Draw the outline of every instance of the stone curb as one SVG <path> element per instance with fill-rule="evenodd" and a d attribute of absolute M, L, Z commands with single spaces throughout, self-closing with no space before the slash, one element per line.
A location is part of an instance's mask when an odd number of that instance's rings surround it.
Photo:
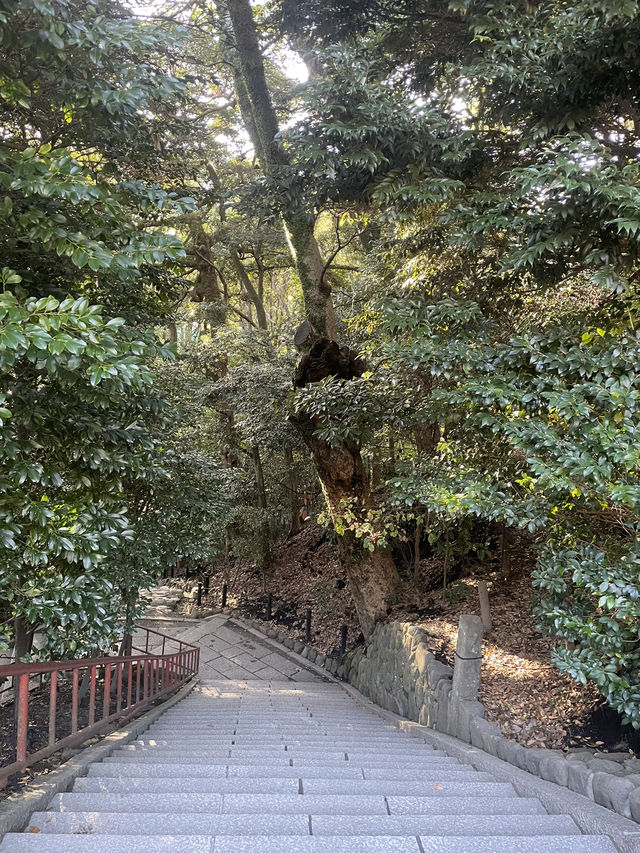
<path fill-rule="evenodd" d="M 621 816 L 586 797 L 523 770 L 475 746 L 465 743 L 459 739 L 403 718 L 391 711 L 385 710 L 361 693 L 350 684 L 341 682 L 340 686 L 357 704 L 409 735 L 422 741 L 473 767 L 477 770 L 491 773 L 499 782 L 510 782 L 520 796 L 538 798 L 550 814 L 569 814 L 584 834 L 596 834 L 607 835 L 620 853 L 640 853 L 640 827 L 633 821 Z"/>
<path fill-rule="evenodd" d="M 114 731 L 104 737 L 99 743 L 86 748 L 63 764 L 61 767 L 28 785 L 21 791 L 13 794 L 0 804 L 0 841 L 7 832 L 19 832 L 24 828 L 33 812 L 45 810 L 54 794 L 68 791 L 77 777 L 85 775 L 90 765 L 107 757 L 117 748 L 134 740 L 165 712 L 186 697 L 198 682 L 197 676 L 161 705 L 155 707 L 140 717 L 131 721 L 127 728 Z"/>

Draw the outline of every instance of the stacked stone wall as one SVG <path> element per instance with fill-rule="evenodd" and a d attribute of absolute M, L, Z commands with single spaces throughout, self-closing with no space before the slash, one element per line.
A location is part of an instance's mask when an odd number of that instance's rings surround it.
<path fill-rule="evenodd" d="M 463 617 L 465 627 L 463 631 L 468 646 L 471 633 L 474 648 L 467 648 L 473 655 L 461 655 L 456 664 L 458 674 L 454 678 L 454 669 L 438 660 L 428 647 L 428 636 L 423 630 L 413 625 L 396 621 L 377 626 L 366 648 L 360 647 L 347 655 L 343 661 L 346 680 L 380 706 L 411 720 L 470 742 L 470 722 L 473 717 L 484 717 L 484 709 L 476 699 L 480 668 L 480 651 L 482 632 L 477 617 Z"/>

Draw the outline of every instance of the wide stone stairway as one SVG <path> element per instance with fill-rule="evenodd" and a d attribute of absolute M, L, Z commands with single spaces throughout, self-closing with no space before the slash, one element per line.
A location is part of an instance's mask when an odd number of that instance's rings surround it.
<path fill-rule="evenodd" d="M 284 680 L 205 681 L 157 720 L 139 740 L 120 749 L 76 781 L 72 792 L 56 795 L 48 811 L 34 813 L 25 832 L 6 834 L 0 852 L 95 853 L 289 853 L 357 853 L 362 850 L 396 853 L 614 853 L 615 848 L 606 836 L 584 836 L 570 816 L 548 814 L 537 799 L 519 797 L 512 785 L 494 779 L 401 732 L 351 699 L 337 684 Z"/>

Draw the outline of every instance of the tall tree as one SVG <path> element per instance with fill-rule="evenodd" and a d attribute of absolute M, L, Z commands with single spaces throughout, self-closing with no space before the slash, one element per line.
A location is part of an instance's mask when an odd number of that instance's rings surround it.
<path fill-rule="evenodd" d="M 382 208 L 379 263 L 368 270 L 385 281 L 384 294 L 371 287 L 370 312 L 380 311 L 378 370 L 361 394 L 360 418 L 341 418 L 354 389 L 335 384 L 310 390 L 304 409 L 322 413 L 324 435 L 362 437 L 374 418 L 407 432 L 420 423 L 438 423 L 442 437 L 430 455 L 412 453 L 388 481 L 386 507 L 424 508 L 456 529 L 472 517 L 528 529 L 547 542 L 533 577 L 540 596 L 535 612 L 543 629 L 576 645 L 553 653 L 558 666 L 579 680 L 593 679 L 612 706 L 640 726 L 637 644 L 632 640 L 638 625 L 638 487 L 635 442 L 637 419 L 637 292 L 640 227 L 637 210 L 640 163 L 638 157 L 638 55 L 632 46 L 640 24 L 636 3 L 429 2 L 354 5 L 358 45 L 350 32 L 319 61 L 335 71 L 326 75 L 303 125 L 290 131 L 315 168 L 334 183 L 331 194 L 347 197 L 359 176 L 361 194 Z M 337 26 L 314 1 L 284 8 L 306 27 L 307 37 L 334 38 Z M 442 44 L 451 50 L 448 63 L 437 60 Z M 416 375 L 423 382 L 424 396 L 415 399 Z M 399 146 L 387 144 L 400 131 Z"/>
<path fill-rule="evenodd" d="M 337 332 L 330 288 L 324 274 L 326 270 L 314 234 L 314 215 L 293 192 L 281 213 L 291 248 L 293 262 L 301 283 L 309 331 L 300 338 L 308 350 L 298 370 L 297 384 L 302 386 L 334 374 L 349 379 L 363 372 L 364 366 L 347 347 L 340 348 L 336 342 Z M 267 179 L 278 181 L 279 176 L 291 173 L 289 159 L 279 140 L 280 130 L 269 90 L 253 12 L 249 0 L 228 0 L 222 10 L 228 12 L 232 30 L 233 46 L 238 64 L 235 77 L 236 92 L 245 123 Z M 372 510 L 373 502 L 358 442 L 353 441 L 332 445 L 317 435 L 313 418 L 299 410 L 295 422 L 310 451 L 324 491 L 330 513 L 338 529 L 342 529 L 338 522 L 346 508 L 358 515 L 366 515 Z M 396 568 L 390 554 L 383 549 L 365 550 L 350 529 L 344 529 L 339 541 L 341 555 L 348 573 L 350 588 L 363 631 L 368 636 L 377 620 L 386 615 L 390 598 L 399 580 Z"/>
<path fill-rule="evenodd" d="M 133 18 L 123 6 L 110 2 L 6 0 L 0 3 L 2 70 L 0 85 L 0 243 L 3 259 L 0 317 L 0 391 L 4 400 L 0 458 L 0 502 L 2 509 L 0 580 L 2 619 L 12 619 L 17 657 L 28 652 L 34 629 L 43 630 L 46 654 L 62 656 L 108 647 L 117 634 L 123 604 L 114 576 L 105 569 L 108 553 L 132 536 L 123 479 L 143 481 L 158 474 L 157 439 L 152 433 L 166 421 L 162 401 L 150 392 L 150 360 L 171 355 L 140 325 L 165 315 L 172 291 L 170 279 L 157 265 L 184 253 L 179 240 L 156 227 L 163 208 L 182 214 L 192 206 L 153 180 L 156 169 L 162 172 L 157 131 L 163 112 L 172 101 L 174 114 L 180 111 L 185 84 L 167 73 L 158 57 L 176 44 Z M 116 316 L 121 309 L 130 323 Z"/>

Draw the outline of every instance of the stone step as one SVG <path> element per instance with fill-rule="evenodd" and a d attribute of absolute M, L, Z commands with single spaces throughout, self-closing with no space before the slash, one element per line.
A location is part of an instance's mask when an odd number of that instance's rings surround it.
<path fill-rule="evenodd" d="M 379 729 L 394 729 L 393 724 L 365 711 L 354 713 L 352 703 L 343 704 L 322 705 L 316 702 L 296 702 L 288 706 L 282 703 L 261 702 L 252 706 L 244 704 L 238 705 L 231 705 L 224 700 L 212 698 L 209 704 L 199 709 L 178 704 L 164 713 L 160 719 L 169 720 L 179 716 L 189 720 L 220 720 L 240 716 L 246 718 L 259 725 L 269 717 L 276 714 L 283 718 L 308 716 L 332 718 L 339 725 L 372 725 Z M 217 709 L 213 702 L 225 703 L 225 707 Z"/>
<path fill-rule="evenodd" d="M 193 714 L 221 716 L 239 712 L 254 716 L 275 711 L 291 712 L 301 710 L 327 714 L 332 713 L 339 714 L 349 721 L 359 719 L 375 722 L 380 726 L 392 726 L 393 724 L 368 711 L 364 708 L 360 708 L 348 698 L 330 697 L 328 701 L 323 701 L 313 696 L 306 698 L 303 692 L 288 700 L 282 695 L 258 694 L 255 699 L 243 700 L 230 694 L 206 697 L 200 703 L 184 701 L 165 711 L 167 715 L 176 714 L 183 710 Z M 292 688 L 297 689 L 290 681 Z"/>
<path fill-rule="evenodd" d="M 183 705 L 178 705 L 164 713 L 160 719 L 167 720 L 183 717 L 185 721 L 200 722 L 207 720 L 222 721 L 239 717 L 248 722 L 263 725 L 276 715 L 283 720 L 301 721 L 307 718 L 330 719 L 342 727 L 350 725 L 363 725 L 381 730 L 390 730 L 396 728 L 393 724 L 366 712 L 353 714 L 352 707 L 333 705 L 329 707 L 311 703 L 296 703 L 288 707 L 282 705 L 265 703 L 251 707 L 246 705 L 238 706 L 228 706 L 223 710 L 217 710 L 211 705 L 201 710 Z M 211 702 L 222 701 L 212 698 Z"/>
<path fill-rule="evenodd" d="M 228 690 L 219 692 L 214 688 L 206 694 L 192 694 L 167 712 L 174 713 L 183 708 L 224 714 L 230 709 L 240 708 L 250 711 L 257 708 L 296 708 L 300 707 L 332 709 L 336 708 L 343 709 L 348 717 L 368 716 L 370 720 L 376 716 L 363 707 L 359 707 L 347 697 L 339 686 L 336 692 L 319 693 L 305 690 L 311 685 L 299 686 L 287 680 L 280 689 L 259 680 L 249 693 L 245 688 L 241 691 Z M 292 689 L 288 694 L 286 684 Z M 218 701 L 216 705 L 212 705 L 212 700 Z"/>
<path fill-rule="evenodd" d="M 362 730 L 375 734 L 388 734 L 398 730 L 393 726 L 386 725 L 379 721 L 367 719 L 353 720 L 346 720 L 339 711 L 329 714 L 319 714 L 305 709 L 301 709 L 293 713 L 285 714 L 274 711 L 267 712 L 257 715 L 248 715 L 241 712 L 227 715 L 223 717 L 210 714 L 204 714 L 200 716 L 190 715 L 187 711 L 183 714 L 169 716 L 169 711 L 161 716 L 154 725 L 158 727 L 165 726 L 169 727 L 175 720 L 179 720 L 187 727 L 193 729 L 203 725 L 216 726 L 223 726 L 231 724 L 241 724 L 247 728 L 252 726 L 261 729 L 267 729 L 274 725 L 284 726 L 288 723 L 295 727 L 303 728 L 311 724 L 324 725 L 341 730 Z"/>
<path fill-rule="evenodd" d="M 161 718 L 166 719 L 183 715 L 187 720 L 191 717 L 221 719 L 240 714 L 253 722 L 261 723 L 266 715 L 276 713 L 283 718 L 309 714 L 317 716 L 331 716 L 342 725 L 363 723 L 374 725 L 379 728 L 393 728 L 392 724 L 363 710 L 354 712 L 354 706 L 352 702 L 323 704 L 315 702 L 294 701 L 293 703 L 269 702 L 268 699 L 251 704 L 243 703 L 231 705 L 220 699 L 212 698 L 209 704 L 205 704 L 201 709 L 185 704 L 180 704 L 165 712 Z M 218 702 L 219 708 L 212 703 Z"/>
<path fill-rule="evenodd" d="M 334 746 L 357 745 L 375 749 L 388 747 L 423 746 L 419 740 L 411 739 L 396 741 L 386 736 L 374 739 L 354 736 L 350 737 L 336 737 L 329 735 L 294 736 L 283 731 L 266 737 L 259 738 L 240 734 L 230 733 L 211 736 L 185 737 L 178 733 L 174 738 L 165 737 L 161 738 L 150 735 L 133 741 L 131 745 L 140 746 L 194 748 L 202 745 L 213 746 L 236 745 L 240 746 L 253 747 L 269 743 L 273 745 L 284 743 L 293 746 Z M 425 744 L 424 749 L 431 751 L 432 747 Z"/>
<path fill-rule="evenodd" d="M 173 740 L 177 737 L 187 740 L 192 740 L 216 738 L 225 738 L 230 736 L 247 737 L 257 741 L 285 736 L 294 739 L 304 739 L 308 737 L 349 740 L 355 738 L 375 742 L 379 740 L 395 740 L 400 744 L 410 743 L 423 746 L 428 749 L 432 747 L 417 739 L 401 738 L 397 739 L 388 734 L 372 736 L 368 733 L 356 729 L 342 730 L 335 730 L 332 726 L 312 725 L 302 727 L 284 726 L 275 725 L 259 732 L 251 727 L 244 727 L 237 724 L 231 724 L 226 726 L 204 725 L 190 729 L 183 729 L 177 722 L 174 726 L 162 727 L 152 727 L 146 732 L 146 737 L 158 740 Z"/>
<path fill-rule="evenodd" d="M 295 853 L 405 853 L 521 853 L 617 853 L 609 840 L 601 836 L 490 837 L 471 838 L 463 836 L 422 836 L 418 837 L 362 836 L 356 839 L 344 837 L 258 836 L 245 837 L 217 835 L 213 841 L 211 836 L 88 835 L 19 834 L 9 833 L 0 846 L 0 853 L 29 853 L 34 850 L 49 853 L 164 853 Z"/>
<path fill-rule="evenodd" d="M 29 853 L 34 850 L 49 853 L 165 853 L 265 853 L 368 853 L 459 853 L 559 853 L 616 853 L 613 844 L 603 836 L 480 837 L 472 838 L 461 836 L 420 836 L 420 847 L 418 837 L 362 836 L 356 839 L 343 837 L 257 836 L 242 837 L 234 836 L 201 836 L 97 835 L 93 834 L 65 835 L 8 833 L 0 846 L 0 853 Z"/>
<path fill-rule="evenodd" d="M 43 851 L 43 853 L 152 853 L 207 853 L 212 853 L 212 838 L 208 836 L 175 836 L 169 835 L 150 837 L 146 835 L 125 836 L 111 835 L 58 835 L 27 833 L 7 833 L 0 845 L 0 853 L 30 853 L 30 851 Z"/>
<path fill-rule="evenodd" d="M 243 815 L 216 815 L 194 812 L 185 812 L 178 814 L 139 813 L 134 821 L 124 821 L 120 812 L 65 812 L 61 813 L 37 812 L 32 817 L 29 824 L 44 833 L 58 834 L 65 833 L 77 834 L 83 833 L 119 835 L 135 835 L 144 833 L 150 835 L 243 835 L 250 836 L 271 834 L 305 836 L 309 835 L 309 817 L 305 815 L 279 815 L 265 814 Z"/>
<path fill-rule="evenodd" d="M 266 746 L 260 749 L 235 745 L 216 748 L 207 747 L 204 743 L 200 750 L 147 746 L 125 746 L 113 751 L 113 756 L 140 756 L 143 761 L 148 757 L 166 756 L 167 758 L 182 757 L 186 761 L 198 757 L 208 757 L 215 758 L 229 756 L 240 756 L 252 757 L 259 761 L 268 761 L 273 757 L 277 758 L 286 755 L 291 758 L 298 758 L 305 755 L 314 758 L 322 756 L 329 758 L 348 760 L 366 759 L 372 752 L 357 746 L 332 748 L 329 744 L 321 747 L 291 746 L 284 744 L 277 746 Z M 432 756 L 432 752 L 412 749 L 377 749 L 373 752 L 377 758 L 404 763 L 420 763 Z"/>
<path fill-rule="evenodd" d="M 363 778 L 363 771 L 360 767 L 352 766 L 345 762 L 328 766 L 323 765 L 299 767 L 293 767 L 289 765 L 261 767 L 250 765 L 227 765 L 157 764 L 118 762 L 92 765 L 89 769 L 89 777 L 132 778 L 158 777 L 171 778 L 224 778 L 229 777 L 248 778 L 299 778 L 302 771 L 309 778 L 350 778 L 359 779 Z"/>
<path fill-rule="evenodd" d="M 325 721 L 341 728 L 357 726 L 381 732 L 397 730 L 395 726 L 375 716 L 364 713 L 360 715 L 351 715 L 343 709 L 337 708 L 332 709 L 298 706 L 294 709 L 284 710 L 272 707 L 263 708 L 252 711 L 246 708 L 230 709 L 225 713 L 217 713 L 211 710 L 199 712 L 176 706 L 176 709 L 165 712 L 158 720 L 158 724 L 180 718 L 184 719 L 185 724 L 197 725 L 206 722 L 223 723 L 236 720 L 260 727 L 266 727 L 276 718 L 283 723 L 288 721 L 301 726 L 309 720 Z"/>
<path fill-rule="evenodd" d="M 241 725 L 246 728 L 256 727 L 265 731 L 275 725 L 283 727 L 290 723 L 292 727 L 305 728 L 311 725 L 319 725 L 336 727 L 343 731 L 363 729 L 370 734 L 391 734 L 393 730 L 389 728 L 384 728 L 375 724 L 353 722 L 347 725 L 342 720 L 339 712 L 328 715 L 318 715 L 301 710 L 293 714 L 281 714 L 277 712 L 262 714 L 255 718 L 237 714 L 222 718 L 217 718 L 210 715 L 204 715 L 199 719 L 186 714 L 169 718 L 166 714 L 157 720 L 153 727 L 162 727 L 171 728 L 174 722 L 180 719 L 186 729 L 190 729 L 194 732 L 202 726 L 223 728 L 232 725 Z"/>
<path fill-rule="evenodd" d="M 226 703 L 224 699 L 211 698 L 210 704 L 199 710 L 182 705 L 177 705 L 164 713 L 161 719 L 168 720 L 179 716 L 189 720 L 193 719 L 199 722 L 205 719 L 218 720 L 239 716 L 260 726 L 270 717 L 277 714 L 281 719 L 310 716 L 331 718 L 339 726 L 358 725 L 369 725 L 381 729 L 394 729 L 393 724 L 365 711 L 354 712 L 352 703 L 325 705 L 312 702 L 296 702 L 288 707 L 280 703 L 260 702 L 252 706 L 247 704 L 235 705 L 226 704 L 226 706 L 217 708 L 213 703 L 218 702 L 220 706 Z"/>
<path fill-rule="evenodd" d="M 316 732 L 322 736 L 335 737 L 393 737 L 393 733 L 359 726 L 347 727 L 337 727 L 330 721 L 324 721 L 309 717 L 307 722 L 303 724 L 289 725 L 275 719 L 272 725 L 264 725 L 258 728 L 241 720 L 232 720 L 225 722 L 204 721 L 199 724 L 183 725 L 178 721 L 170 724 L 154 725 L 148 731 L 149 735 L 155 737 L 162 735 L 168 737 L 175 737 L 177 730 L 184 736 L 197 737 L 201 735 L 222 734 L 233 732 L 251 735 L 257 738 L 271 735 L 277 732 L 286 732 L 303 736 Z M 408 740 L 408 736 L 401 740 Z"/>
<path fill-rule="evenodd" d="M 187 811 L 217 814 L 221 813 L 328 814 L 419 814 L 432 812 L 434 802 L 450 799 L 466 803 L 463 807 L 450 810 L 463 814 L 475 798 L 486 803 L 499 798 L 517 798 L 514 788 L 508 783 L 450 783 L 433 785 L 429 792 L 418 796 L 388 796 L 369 794 L 301 795 L 297 794 L 195 794 L 173 793 L 67 793 L 55 795 L 50 805 L 51 811 L 82 811 L 155 812 L 178 813 Z"/>
<path fill-rule="evenodd" d="M 227 751 L 231 749 L 239 753 L 271 754 L 286 751 L 301 753 L 343 752 L 347 750 L 369 754 L 371 750 L 363 746 L 354 738 L 352 742 L 345 747 L 332 743 L 330 739 L 320 744 L 302 745 L 290 744 L 286 741 L 279 740 L 271 743 L 266 742 L 259 746 L 255 744 L 214 744 L 208 745 L 203 738 L 199 749 L 194 746 L 162 746 L 158 745 L 150 746 L 131 744 L 120 747 L 120 751 L 147 753 L 172 752 L 182 752 L 186 754 L 200 754 L 204 748 L 213 753 Z M 395 746 L 374 747 L 376 754 L 414 757 L 431 756 L 438 751 L 425 748 L 418 741 L 412 744 L 399 744 Z"/>
<path fill-rule="evenodd" d="M 291 778 L 362 779 L 419 780 L 441 771 L 454 774 L 457 779 L 459 772 L 468 772 L 469 768 L 464 765 L 449 763 L 450 759 L 439 759 L 419 768 L 375 767 L 352 765 L 348 762 L 335 763 L 331 765 L 313 765 L 297 763 L 294 767 L 288 764 L 275 766 L 233 765 L 199 765 L 175 763 L 166 764 L 123 762 L 103 763 L 91 765 L 88 772 L 88 777 L 117 778 L 233 778 Z"/>
<path fill-rule="evenodd" d="M 348 744 L 351 748 L 372 749 L 383 751 L 408 751 L 430 753 L 433 749 L 417 739 L 395 741 L 387 738 L 374 741 L 356 736 L 327 736 L 310 733 L 306 736 L 294 735 L 283 731 L 271 734 L 260 739 L 247 737 L 231 732 L 211 738 L 204 736 L 197 738 L 184 738 L 179 735 L 172 739 L 165 736 L 161 737 L 151 734 L 142 739 L 126 744 L 129 749 L 150 747 L 168 749 L 183 749 L 195 751 L 203 745 L 213 749 L 232 745 L 238 748 L 258 750 L 263 749 L 281 749 L 288 745 L 292 748 L 321 749 L 329 747 L 334 749 Z"/>
<path fill-rule="evenodd" d="M 159 718 L 158 722 L 181 718 L 187 723 L 197 724 L 206 721 L 226 721 L 240 718 L 248 724 L 265 725 L 276 716 L 283 722 L 289 720 L 295 723 L 301 723 L 308 719 L 326 719 L 343 728 L 350 726 L 363 726 L 381 731 L 395 730 L 395 726 L 374 715 L 363 712 L 359 714 L 350 713 L 349 708 L 335 706 L 328 708 L 315 705 L 298 704 L 288 709 L 281 706 L 266 705 L 250 708 L 246 706 L 238 707 L 229 707 L 224 711 L 215 711 L 211 706 L 206 710 L 199 711 L 195 709 L 179 705 L 167 711 Z M 212 703 L 225 700 L 211 699 Z"/>
<path fill-rule="evenodd" d="M 402 768 L 413 769 L 417 766 L 427 768 L 430 764 L 429 759 L 408 761 L 383 757 L 378 758 L 370 755 L 345 758 L 343 753 L 337 758 L 321 753 L 317 755 L 301 754 L 296 756 L 284 751 L 277 756 L 259 757 L 254 754 L 211 757 L 205 755 L 191 756 L 180 755 L 166 756 L 149 754 L 142 756 L 137 753 L 121 753 L 104 759 L 105 763 L 123 762 L 158 764 L 184 764 L 220 766 L 244 765 L 257 767 L 261 764 L 298 766 L 307 764 L 338 765 L 349 763 L 360 767 L 365 766 L 383 768 Z"/>
<path fill-rule="evenodd" d="M 538 838 L 515 837 L 473 838 L 461 836 L 420 836 L 420 847 L 417 838 L 404 838 L 373 836 L 354 839 L 336 837 L 293 839 L 272 837 L 244 839 L 217 835 L 213 853 L 285 853 L 355 853 L 427 853 L 617 853 L 609 840 L 603 837 L 571 836 L 549 836 Z"/>
<path fill-rule="evenodd" d="M 308 815 L 211 815 L 200 813 L 189 813 L 177 815 L 141 814 L 133 821 L 124 824 L 120 813 L 98 813 L 74 812 L 62 813 L 38 812 L 32 816 L 28 827 L 50 834 L 70 833 L 128 835 L 147 834 L 151 836 L 166 835 L 224 835 L 229 836 L 284 835 L 306 836 L 311 832 L 315 836 L 401 836 L 417 835 L 494 836 L 518 836 L 575 835 L 580 834 L 576 825 L 569 817 L 543 815 L 418 815 L 401 817 L 387 815 L 369 816 L 313 816 L 310 821 Z"/>
<path fill-rule="evenodd" d="M 375 794 L 412 796 L 428 795 L 430 787 L 442 782 L 443 774 L 431 773 L 421 780 L 331 779 L 310 779 L 301 774 L 299 778 L 267 777 L 260 779 L 246 777 L 197 779 L 189 778 L 151 778 L 135 779 L 92 776 L 76 780 L 72 792 L 91 793 L 103 792 L 110 793 L 143 792 L 181 793 L 290 793 L 319 794 Z M 494 777 L 486 773 L 472 771 L 458 773 L 454 776 L 455 782 L 478 781 L 495 781 Z M 451 778 L 447 770 L 446 779 Z"/>
<path fill-rule="evenodd" d="M 298 777 L 266 777 L 261 779 L 243 778 L 204 778 L 172 777 L 168 778 L 148 777 L 139 779 L 130 777 L 120 778 L 93 776 L 88 776 L 76 780 L 71 793 L 166 793 L 170 794 L 187 793 L 215 794 L 222 793 L 254 793 L 258 794 L 279 793 L 298 794 L 300 786 Z M 354 784 L 365 781 L 361 779 L 346 780 L 347 784 Z M 334 780 L 337 784 L 341 780 Z"/>

